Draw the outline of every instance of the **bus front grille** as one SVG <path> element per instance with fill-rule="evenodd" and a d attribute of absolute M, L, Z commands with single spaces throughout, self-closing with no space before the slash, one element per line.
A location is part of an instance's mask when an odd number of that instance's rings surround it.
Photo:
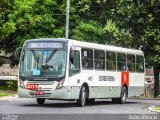
<path fill-rule="evenodd" d="M 36 93 L 34 92 L 29 92 L 29 94 L 33 97 L 50 97 L 51 93 L 44 93 L 44 95 L 36 95 Z"/>

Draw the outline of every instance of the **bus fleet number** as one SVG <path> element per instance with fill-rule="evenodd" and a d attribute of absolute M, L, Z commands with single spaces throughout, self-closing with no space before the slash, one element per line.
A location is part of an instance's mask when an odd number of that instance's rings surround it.
<path fill-rule="evenodd" d="M 27 84 L 26 87 L 27 90 L 38 90 L 38 84 Z"/>

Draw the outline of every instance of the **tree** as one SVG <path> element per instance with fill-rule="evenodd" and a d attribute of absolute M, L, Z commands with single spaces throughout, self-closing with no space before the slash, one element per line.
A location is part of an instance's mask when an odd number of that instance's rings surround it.
<path fill-rule="evenodd" d="M 3 25 L 9 20 L 8 15 L 12 13 L 13 7 L 13 1 L 11 0 L 1 0 L 0 9 L 0 53 L 3 51 L 7 52 L 5 53 L 9 53 L 12 52 L 8 49 L 7 48 L 13 45 L 13 44 L 12 40 L 10 43 L 6 38 L 6 35 L 4 33 L 4 28 L 5 28 L 7 27 Z M 5 63 L 4 59 L 11 59 L 13 58 L 5 55 L 1 55 L 0 58 L 0 66 Z M 6 34 L 14 29 L 11 24 L 7 26 L 11 26 L 8 28 L 8 31 L 6 31 Z"/>
<path fill-rule="evenodd" d="M 139 0 L 117 0 L 113 1 L 107 0 L 101 0 L 89 1 L 87 0 L 83 1 L 81 0 L 76 4 L 79 5 L 81 9 L 78 9 L 84 12 L 83 13 L 78 15 L 84 20 L 88 22 L 89 20 L 96 21 L 96 24 L 100 26 L 103 28 L 103 32 L 101 29 L 100 37 L 101 35 L 100 40 L 99 40 L 98 36 L 96 41 L 101 41 L 98 43 L 104 44 L 108 43 L 109 44 L 113 44 L 117 46 L 127 47 L 131 48 L 140 49 L 144 51 L 147 66 L 153 66 L 155 75 L 155 98 L 159 93 L 159 83 L 160 53 L 159 55 L 160 47 L 160 21 L 159 17 L 160 11 L 159 7 L 160 3 L 158 0 L 147 1 L 145 0 L 137 1 Z M 90 37 L 85 37 L 87 35 L 83 35 L 87 32 L 80 32 L 79 34 L 87 39 L 93 39 L 95 42 L 95 39 L 91 37 L 95 36 L 94 35 L 89 38 Z M 98 32 L 99 34 L 99 29 Z M 95 33 L 94 31 L 93 34 Z"/>
<path fill-rule="evenodd" d="M 2 17 L 0 18 L 2 22 L 1 25 L 0 29 L 1 33 L 0 40 L 1 46 L 0 50 L 4 51 L 4 53 L 9 54 L 7 53 L 13 54 L 13 53 L 17 47 L 22 46 L 25 40 L 29 39 L 47 37 L 64 37 L 64 33 L 65 29 L 64 25 L 65 21 L 65 14 L 64 16 L 65 8 L 64 1 L 58 2 L 60 1 L 44 0 L 45 1 L 39 0 L 12 0 L 4 0 L 3 8 L 1 14 Z M 14 58 L 12 54 L 10 58 Z"/>

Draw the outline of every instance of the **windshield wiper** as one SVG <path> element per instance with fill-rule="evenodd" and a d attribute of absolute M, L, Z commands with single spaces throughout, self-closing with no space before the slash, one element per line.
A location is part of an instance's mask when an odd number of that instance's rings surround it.
<path fill-rule="evenodd" d="M 54 55 L 56 53 L 57 49 L 56 49 L 52 51 L 49 56 L 46 60 L 46 63 L 48 63 Z"/>

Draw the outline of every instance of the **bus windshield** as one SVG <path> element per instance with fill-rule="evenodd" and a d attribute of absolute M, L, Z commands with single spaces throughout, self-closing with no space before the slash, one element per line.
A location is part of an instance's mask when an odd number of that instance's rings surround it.
<path fill-rule="evenodd" d="M 32 49 L 28 50 L 25 50 L 22 52 L 22 56 L 20 66 L 20 76 L 27 77 L 33 76 L 44 77 L 49 77 L 56 78 L 63 77 L 65 75 L 66 63 L 66 51 L 64 50 L 59 50 L 55 49 L 49 50 L 37 50 Z"/>

